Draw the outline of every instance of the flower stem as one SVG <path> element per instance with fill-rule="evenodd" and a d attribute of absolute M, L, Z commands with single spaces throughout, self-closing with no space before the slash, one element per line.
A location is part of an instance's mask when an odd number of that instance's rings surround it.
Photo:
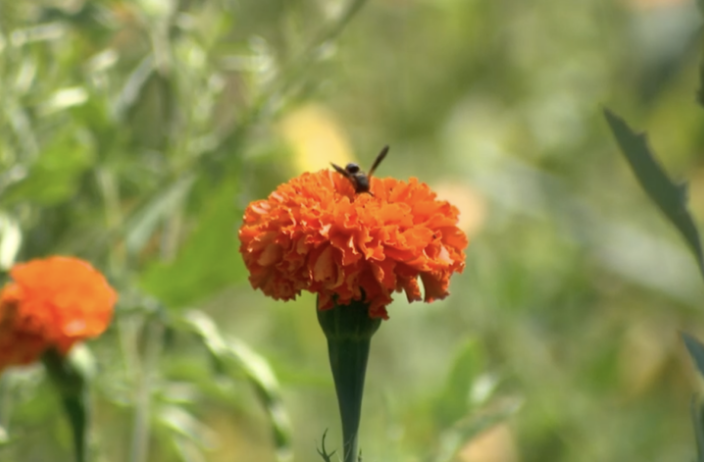
<path fill-rule="evenodd" d="M 331 309 L 322 311 L 318 310 L 318 320 L 327 338 L 329 358 L 335 384 L 342 424 L 344 458 L 344 462 L 353 462 L 357 461 L 358 445 L 358 431 L 360 420 L 365 376 L 371 338 L 380 325 L 381 320 L 369 318 L 368 307 L 364 302 L 353 302 L 347 306 L 336 306 Z"/>
<path fill-rule="evenodd" d="M 164 326 L 159 320 L 153 320 L 145 319 L 143 325 L 139 326 L 144 332 L 146 345 L 143 358 L 139 356 L 137 345 L 141 330 L 137 330 L 131 339 L 133 342 L 131 350 L 135 355 L 131 359 L 136 366 L 135 404 L 130 455 L 129 462 L 144 462 L 148 460 L 150 430 L 150 414 L 152 409 L 153 387 L 162 345 Z"/>
<path fill-rule="evenodd" d="M 42 361 L 53 384 L 59 394 L 72 430 L 76 462 L 84 462 L 88 461 L 87 450 L 89 410 L 87 381 L 82 372 L 68 358 L 62 357 L 58 351 L 50 348 L 42 357 Z"/>

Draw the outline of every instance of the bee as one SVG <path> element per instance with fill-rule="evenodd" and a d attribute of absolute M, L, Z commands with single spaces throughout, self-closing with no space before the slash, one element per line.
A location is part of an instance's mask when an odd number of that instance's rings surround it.
<path fill-rule="evenodd" d="M 357 164 L 353 163 L 348 163 L 344 169 L 336 164 L 331 163 L 332 167 L 339 173 L 346 177 L 352 184 L 357 194 L 363 193 L 367 193 L 373 196 L 373 194 L 370 190 L 370 180 L 374 171 L 386 156 L 389 150 L 389 146 L 385 146 L 377 156 L 368 174 L 361 170 Z"/>

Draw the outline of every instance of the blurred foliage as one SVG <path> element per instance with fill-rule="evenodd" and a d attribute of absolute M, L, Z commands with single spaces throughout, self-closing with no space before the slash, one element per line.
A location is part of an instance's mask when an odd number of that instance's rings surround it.
<path fill-rule="evenodd" d="M 701 246 L 700 235 L 693 218 L 687 208 L 687 183 L 676 184 L 671 180 L 648 145 L 646 135 L 636 133 L 618 116 L 606 108 L 604 115 L 623 154 L 644 190 L 650 198 L 665 216 L 679 231 L 696 260 L 702 275 L 704 275 L 704 259 Z M 691 405 L 692 418 L 697 450 L 697 461 L 704 461 L 704 431 L 702 417 L 704 413 L 704 407 L 699 403 L 700 399 L 695 395 Z M 687 333 L 683 331 L 682 339 L 700 374 L 704 372 L 704 345 Z"/>
<path fill-rule="evenodd" d="M 417 176 L 462 210 L 462 225 L 471 238 L 465 273 L 453 279 L 451 298 L 430 305 L 409 305 L 399 296 L 372 344 L 360 438 L 365 460 L 434 461 L 496 461 L 693 460 L 697 450 L 687 412 L 696 375 L 676 332 L 682 328 L 702 339 L 704 286 L 678 234 L 656 213 L 620 156 L 599 108 L 604 104 L 650 134 L 650 143 L 673 178 L 689 177 L 691 216 L 704 218 L 704 138 L 700 75 L 702 19 L 693 0 L 623 0 L 615 2 L 408 0 L 351 1 L 171 0 L 0 0 L 0 266 L 48 254 L 70 254 L 89 259 L 108 274 L 122 296 L 112 329 L 88 346 L 96 361 L 91 400 L 94 413 L 90 441 L 98 460 L 136 462 L 313 459 L 325 428 L 330 428 L 328 443 L 339 440 L 337 405 L 312 295 L 287 303 L 273 302 L 249 287 L 235 235 L 245 205 L 300 172 L 355 158 L 365 166 L 385 143 L 392 149 L 377 175 Z M 12 461 L 70 460 L 72 435 L 41 366 L 4 373 L 0 382 L 0 460 Z M 217 338 L 194 329 L 194 306 L 218 328 Z M 261 382 L 261 366 L 276 380 Z M 283 411 L 292 425 L 277 427 Z"/>

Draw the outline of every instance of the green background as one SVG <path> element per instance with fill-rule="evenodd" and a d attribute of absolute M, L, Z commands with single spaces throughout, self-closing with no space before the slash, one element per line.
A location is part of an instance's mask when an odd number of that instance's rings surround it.
<path fill-rule="evenodd" d="M 702 20 L 695 3 L 676 0 L 582 1 L 377 0 L 371 1 L 258 0 L 26 1 L 0 0 L 0 261 L 5 279 L 11 263 L 59 253 L 89 259 L 107 275 L 121 296 L 111 329 L 79 354 L 93 370 L 93 449 L 96 461 L 286 461 L 289 444 L 297 461 L 321 460 L 314 450 L 328 428 L 327 448 L 339 447 L 339 420 L 324 338 L 316 321 L 313 295 L 278 303 L 251 289 L 238 249 L 237 232 L 245 206 L 302 171 L 352 159 L 367 167 L 384 144 L 392 147 L 377 176 L 418 177 L 460 208 L 470 241 L 465 272 L 452 278 L 450 298 L 431 304 L 408 304 L 400 293 L 372 343 L 360 440 L 365 461 L 569 462 L 630 460 L 689 461 L 696 455 L 688 408 L 698 380 L 677 332 L 684 330 L 702 338 L 704 286 L 684 243 L 640 189 L 603 119 L 602 106 L 610 107 L 644 131 L 673 178 L 689 178 L 691 213 L 704 219 L 704 112 L 697 104 Z M 71 460 L 70 431 L 39 366 L 4 372 L 0 384 L 1 461 Z M 208 345 L 217 335 L 194 335 L 186 313 L 196 308 L 213 319 L 230 350 Z M 290 424 L 275 420 L 283 408 Z"/>

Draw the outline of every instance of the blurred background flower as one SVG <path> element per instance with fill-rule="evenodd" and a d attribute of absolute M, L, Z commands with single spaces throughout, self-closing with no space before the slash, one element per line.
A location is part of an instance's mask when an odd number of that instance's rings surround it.
<path fill-rule="evenodd" d="M 54 349 L 65 356 L 76 342 L 96 337 L 103 333 L 109 325 L 117 295 L 102 275 L 85 261 L 68 257 L 51 257 L 43 260 L 39 259 L 16 265 L 9 271 L 13 281 L 4 287 L 0 293 L 0 372 L 9 366 L 30 364 L 39 360 L 40 356 L 48 350 Z"/>

